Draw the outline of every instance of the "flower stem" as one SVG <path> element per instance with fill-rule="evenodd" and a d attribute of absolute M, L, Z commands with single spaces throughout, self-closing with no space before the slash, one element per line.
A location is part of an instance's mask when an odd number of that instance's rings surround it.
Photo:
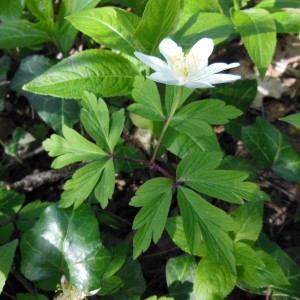
<path fill-rule="evenodd" d="M 161 145 L 163 139 L 165 135 L 167 129 L 176 111 L 181 99 L 183 92 L 183 86 L 180 86 L 180 87 L 177 94 L 176 99 L 174 103 L 168 116 L 166 117 L 163 129 L 162 130 L 159 138 L 154 150 L 153 156 L 152 156 L 151 160 L 152 164 L 155 160 Z"/>

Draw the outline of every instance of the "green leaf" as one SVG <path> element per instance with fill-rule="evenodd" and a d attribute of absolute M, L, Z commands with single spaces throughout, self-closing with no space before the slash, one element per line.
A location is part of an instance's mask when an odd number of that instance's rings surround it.
<path fill-rule="evenodd" d="M 284 299 L 296 299 L 300 298 L 300 292 L 299 288 L 300 284 L 300 269 L 298 265 L 288 256 L 286 252 L 281 249 L 278 245 L 271 241 L 270 241 L 268 237 L 263 234 L 261 234 L 258 241 L 258 246 L 272 256 L 280 266 L 282 269 L 290 284 L 288 285 L 284 284 L 283 282 L 276 285 L 272 287 L 272 296 L 275 300 L 279 299 L 283 300 Z"/>
<path fill-rule="evenodd" d="M 263 218 L 263 201 L 255 201 L 246 203 L 238 208 L 231 213 L 237 223 L 239 224 L 239 229 L 236 231 L 234 240 L 235 242 L 242 241 L 246 241 L 255 242 L 260 234 L 262 228 Z"/>
<path fill-rule="evenodd" d="M 163 145 L 170 151 L 178 157 L 182 158 L 189 154 L 193 153 L 197 151 L 221 151 L 219 143 L 215 134 L 211 128 L 211 135 L 204 135 L 194 136 L 189 135 L 185 133 L 179 132 L 169 127 L 163 140 Z"/>
<path fill-rule="evenodd" d="M 167 36 L 178 20 L 180 11 L 181 0 L 149 0 L 146 6 L 141 20 L 139 24 L 136 29 L 135 38 L 139 44 L 140 51 L 147 53 L 151 53 L 155 50 L 159 43 L 163 38 Z"/>
<path fill-rule="evenodd" d="M 226 104 L 235 106 L 237 108 L 243 110 L 241 111 L 246 111 L 254 100 L 257 93 L 257 80 L 247 79 L 245 80 L 239 80 L 229 84 L 222 84 L 215 87 L 212 91 L 212 97 L 226 102 Z"/>
<path fill-rule="evenodd" d="M 270 7 L 279 8 L 300 8 L 300 4 L 298 0 L 262 0 L 255 6 L 257 7 L 272 8 Z"/>
<path fill-rule="evenodd" d="M 64 99 L 34 94 L 27 92 L 22 89 L 22 86 L 32 80 L 39 75 L 40 75 L 48 69 L 53 66 L 53 62 L 49 59 L 43 56 L 34 55 L 27 57 L 21 61 L 21 65 L 15 74 L 11 82 L 11 89 L 26 97 L 29 101 L 32 107 L 45 122 L 52 128 L 60 133 L 61 133 L 63 124 L 72 127 L 79 119 L 79 111 L 80 107 L 78 102 L 74 100 L 72 101 Z"/>
<path fill-rule="evenodd" d="M 39 217 L 45 209 L 45 208 L 49 206 L 50 202 L 41 202 L 40 200 L 36 200 L 36 201 L 31 202 L 26 205 L 20 210 L 16 224 L 18 229 L 24 232 L 28 231 L 31 227 L 32 228 L 35 223 L 38 219 Z"/>
<path fill-rule="evenodd" d="M 86 131 L 96 142 L 98 146 L 107 150 L 108 150 L 109 119 L 109 112 L 106 104 L 101 98 L 97 99 L 95 95 L 91 93 L 85 92 L 84 91 L 81 103 L 82 107 L 80 114 L 80 118 Z"/>
<path fill-rule="evenodd" d="M 142 117 L 154 121 L 164 121 L 165 117 L 162 110 L 160 96 L 155 83 L 151 80 L 145 79 L 141 76 L 135 78 L 133 87 L 132 96 L 136 103 L 130 105 L 128 108 L 129 111 Z"/>
<path fill-rule="evenodd" d="M 231 105 L 227 105 L 222 101 L 214 99 L 210 99 L 208 100 L 203 100 L 195 102 L 188 104 L 179 110 L 172 119 L 170 123 L 170 126 L 177 130 L 185 133 L 190 135 L 199 136 L 199 132 L 203 132 L 203 134 L 210 133 L 210 126 L 207 126 L 207 124 L 215 125 L 219 125 L 228 123 L 230 119 L 234 119 L 243 113 L 240 110 Z"/>
<path fill-rule="evenodd" d="M 238 11 L 232 10 L 232 18 L 237 30 L 241 35 L 242 39 L 249 54 L 251 58 L 256 65 L 258 69 L 260 76 L 263 78 L 272 59 L 275 50 L 276 40 L 276 28 L 275 23 L 270 13 L 264 9 L 258 8 L 251 8 L 246 10 Z"/>
<path fill-rule="evenodd" d="M 257 257 L 256 252 L 252 247 L 247 244 L 239 242 L 238 242 L 236 243 L 235 244 L 235 252 L 236 262 L 237 266 L 250 266 L 255 267 L 261 269 L 265 268 L 265 265 L 262 260 Z"/>
<path fill-rule="evenodd" d="M 169 259 L 166 266 L 166 276 L 168 288 L 170 295 L 175 299 L 196 299 L 194 292 L 194 279 L 195 273 L 197 266 L 196 262 L 193 256 L 186 254 Z"/>
<path fill-rule="evenodd" d="M 108 199 L 112 197 L 115 186 L 115 172 L 113 162 L 112 160 L 108 160 L 106 164 L 104 166 L 101 176 L 98 181 L 94 192 L 96 198 L 99 202 L 102 208 L 105 208 L 108 204 Z"/>
<path fill-rule="evenodd" d="M 84 91 L 88 91 L 103 97 L 119 96 L 129 94 L 131 91 L 134 78 L 137 74 L 137 72 L 131 63 L 123 57 L 111 51 L 107 51 L 92 49 L 77 53 L 57 64 L 24 86 L 23 90 L 35 93 L 73 99 L 80 99 Z"/>
<path fill-rule="evenodd" d="M 209 37 L 213 39 L 215 45 L 219 44 L 227 39 L 234 32 L 234 28 L 232 23 L 230 19 L 222 13 L 216 12 L 195 12 L 195 10 L 187 14 L 182 16 L 173 36 L 175 40 L 180 41 L 180 45 L 184 48 L 190 48 L 198 41 L 202 38 Z M 212 2 L 206 2 L 210 4 Z"/>
<path fill-rule="evenodd" d="M 235 274 L 235 260 L 232 240 L 230 238 L 227 231 L 232 231 L 236 226 L 235 222 L 223 211 L 209 203 L 193 191 L 189 189 L 179 186 L 178 191 L 178 201 L 180 210 L 182 217 L 184 229 L 189 246 L 193 253 L 199 245 L 198 239 L 203 240 L 208 250 L 210 256 L 215 260 L 223 264 L 233 274 Z"/>
<path fill-rule="evenodd" d="M 76 12 L 87 9 L 90 9 L 96 6 L 101 0 L 84 0 L 86 1 L 78 0 L 62 0 L 59 10 L 57 23 L 56 21 L 55 26 L 55 31 L 54 35 L 55 41 L 58 46 L 58 48 L 62 51 L 65 56 L 72 46 L 75 40 L 77 33 L 77 31 L 72 25 L 66 18 L 68 16 Z"/>
<path fill-rule="evenodd" d="M 300 113 L 296 113 L 298 114 L 292 114 L 282 118 L 279 119 L 282 121 L 284 121 L 289 123 L 295 126 L 296 127 L 300 128 Z"/>
<path fill-rule="evenodd" d="M 239 273 L 238 282 L 238 286 L 245 288 L 250 291 L 257 293 L 264 293 L 268 291 L 271 286 L 278 285 L 289 285 L 289 283 L 281 268 L 272 256 L 261 250 L 256 250 L 256 256 L 258 260 L 262 261 L 265 266 L 262 268 L 256 266 L 248 265 L 243 266 Z"/>
<path fill-rule="evenodd" d="M 201 235 L 199 234 L 197 239 L 198 245 L 197 247 L 194 247 L 195 252 L 192 252 L 188 244 L 184 230 L 182 217 L 178 216 L 179 217 L 171 217 L 167 219 L 166 227 L 165 228 L 174 243 L 182 250 L 187 253 L 192 254 L 196 256 L 203 256 L 203 254 L 201 251 L 200 246 L 203 245 L 203 241 Z"/>
<path fill-rule="evenodd" d="M 242 139 L 251 155 L 253 156 L 255 165 L 259 168 L 267 168 L 271 167 L 274 172 L 286 180 L 299 183 L 300 181 L 300 156 L 294 149 L 287 137 L 285 136 L 277 129 L 268 122 L 262 118 L 257 118 L 256 123 L 252 125 L 242 128 Z"/>
<path fill-rule="evenodd" d="M 12 265 L 17 245 L 18 245 L 18 240 L 14 240 L 2 246 L 0 246 L 0 294 L 1 294 Z"/>
<path fill-rule="evenodd" d="M 26 0 L 26 4 L 28 8 L 32 13 L 32 14 L 40 20 L 42 21 L 45 20 L 53 19 L 53 5 L 51 0 L 38 0 L 40 1 L 32 0 Z"/>
<path fill-rule="evenodd" d="M 21 16 L 23 9 L 24 5 L 24 1 L 22 0 L 1 0 L 0 3 L 0 23 L 3 23 L 18 20 Z"/>
<path fill-rule="evenodd" d="M 101 283 L 101 287 L 98 294 L 101 296 L 103 296 L 113 294 L 117 292 L 124 284 L 122 280 L 119 277 L 115 276 L 110 276 L 112 277 L 104 278 Z"/>
<path fill-rule="evenodd" d="M 28 232 L 24 234 L 21 243 L 21 251 L 22 259 L 21 272 L 29 279 L 35 281 L 40 280 L 53 279 L 59 281 L 63 273 L 69 282 L 80 291 L 90 291 L 99 288 L 102 276 L 110 262 L 110 255 L 108 251 L 101 243 L 97 220 L 92 211 L 87 205 L 81 205 L 78 209 L 74 210 L 73 208 L 63 209 L 58 208 L 55 203 L 47 208 L 33 228 Z"/>
<path fill-rule="evenodd" d="M 195 276 L 195 292 L 197 300 L 221 300 L 225 298 L 233 289 L 236 283 L 236 276 L 229 272 L 228 271 L 227 267 L 223 264 L 214 260 L 209 257 L 205 257 L 201 259 L 201 260 L 197 268 Z"/>
<path fill-rule="evenodd" d="M 274 19 L 276 25 L 276 29 L 277 33 L 299 33 L 300 29 L 300 15 L 299 11 L 293 10 L 285 10 L 283 11 L 278 11 L 272 12 L 272 16 Z"/>
<path fill-rule="evenodd" d="M 102 158 L 108 155 L 104 151 L 93 143 L 86 139 L 73 129 L 63 126 L 63 137 L 56 134 L 51 135 L 51 137 L 47 139 L 43 142 L 43 146 L 45 150 L 49 152 L 48 155 L 52 157 L 58 156 L 52 163 L 52 168 L 61 168 L 69 164 L 85 160 L 93 160 Z"/>
<path fill-rule="evenodd" d="M 104 45 L 109 48 L 115 49 L 128 54 L 132 55 L 136 48 L 133 36 L 140 19 L 136 15 L 125 10 L 113 7 L 103 7 L 82 11 L 71 15 L 66 18 L 77 29 L 90 37 L 100 44 Z"/>
<path fill-rule="evenodd" d="M 137 231 L 134 237 L 133 243 L 134 247 L 134 258 L 138 257 L 143 252 L 147 250 L 152 239 L 156 244 L 161 236 L 165 226 L 171 203 L 172 195 L 172 187 L 173 183 L 171 179 L 165 178 L 155 178 L 150 180 L 149 180 L 140 187 L 133 198 L 131 200 L 130 205 L 136 207 L 142 207 L 136 216 L 133 223 L 133 229 Z"/>
<path fill-rule="evenodd" d="M 111 151 L 112 152 L 120 139 L 120 137 L 123 131 L 124 127 L 125 120 L 124 109 L 119 109 L 121 110 L 116 111 L 111 115 L 110 126 L 110 130 L 108 139 L 109 147 Z"/>
<path fill-rule="evenodd" d="M 39 29 L 34 24 L 29 22 L 25 20 L 16 20 L 18 21 L 8 22 L 0 24 L 0 49 L 7 49 L 19 47 L 28 47 L 36 45 L 41 44 L 50 40 L 50 38 L 46 32 Z"/>
<path fill-rule="evenodd" d="M 247 173 L 230 170 L 214 170 L 220 163 L 222 154 L 218 152 L 202 152 L 198 151 L 184 157 L 184 158 L 179 164 L 177 168 L 177 180 L 186 183 L 187 185 L 201 193 L 233 203 L 237 203 L 242 204 L 244 199 L 251 201 L 259 200 L 261 196 L 258 186 L 251 182 L 243 182 L 248 177 Z"/>
<path fill-rule="evenodd" d="M 77 170 L 72 177 L 72 179 L 68 180 L 64 186 L 64 191 L 61 197 L 62 197 L 59 203 L 60 207 L 68 207 L 74 204 L 75 208 L 79 207 L 88 197 L 95 187 L 95 194 L 96 198 L 101 204 L 103 208 L 107 205 L 108 199 L 112 194 L 115 180 L 114 175 L 114 171 L 113 164 L 111 159 L 105 159 L 101 160 L 97 160 Z"/>

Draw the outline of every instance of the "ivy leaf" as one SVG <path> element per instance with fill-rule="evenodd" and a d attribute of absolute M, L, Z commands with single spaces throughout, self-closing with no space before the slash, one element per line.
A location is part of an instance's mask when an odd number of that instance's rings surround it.
<path fill-rule="evenodd" d="M 87 199 L 95 187 L 95 195 L 97 199 L 101 204 L 103 208 L 107 205 L 108 199 L 112 194 L 115 180 L 114 175 L 114 170 L 112 160 L 107 158 L 107 159 L 98 160 L 91 163 L 77 170 L 72 177 L 72 178 L 65 183 L 64 188 L 65 191 L 62 194 L 62 198 L 59 203 L 59 207 L 68 207 L 74 204 L 74 207 L 77 208 L 82 204 L 85 199 Z M 113 179 L 111 175 L 111 174 L 113 174 Z"/>
<path fill-rule="evenodd" d="M 0 246 L 0 292 L 1 294 L 9 273 L 10 272 L 18 242 L 17 240 L 14 240 L 2 246 Z"/>
<path fill-rule="evenodd" d="M 164 121 L 165 117 L 162 110 L 160 96 L 155 83 L 151 80 L 145 79 L 141 76 L 135 78 L 133 87 L 132 96 L 136 103 L 130 105 L 128 108 L 129 111 L 142 117 L 154 121 Z"/>
<path fill-rule="evenodd" d="M 170 294 L 173 298 L 171 299 L 196 299 L 196 295 L 194 293 L 194 279 L 195 273 L 197 266 L 197 264 L 193 256 L 185 254 L 169 259 L 166 266 L 166 276 L 168 288 Z"/>
<path fill-rule="evenodd" d="M 65 275 L 68 281 L 77 289 L 81 291 L 90 291 L 99 288 L 101 279 L 111 259 L 110 254 L 106 248 L 101 243 L 97 219 L 88 205 L 81 205 L 76 211 L 72 208 L 62 209 L 53 204 L 46 209 L 38 221 L 32 229 L 23 235 L 21 243 L 21 248 L 22 262 L 21 269 L 23 274 L 29 279 L 33 281 L 46 280 L 57 280 L 58 283 L 62 275 Z"/>
<path fill-rule="evenodd" d="M 238 208 L 231 213 L 237 223 L 239 224 L 239 229 L 236 231 L 234 241 L 236 242 L 243 241 L 252 242 L 252 243 L 256 241 L 260 233 L 262 228 L 263 218 L 263 201 L 255 201 L 246 203 Z"/>
<path fill-rule="evenodd" d="M 242 39 L 249 54 L 251 58 L 256 65 L 259 71 L 261 78 L 263 78 L 272 59 L 275 50 L 276 42 L 276 28 L 274 20 L 269 12 L 263 9 L 259 8 L 249 8 L 251 9 L 239 10 L 241 11 L 232 10 L 232 18 L 237 30 L 241 35 Z"/>
<path fill-rule="evenodd" d="M 217 261 L 222 263 L 232 274 L 236 274 L 235 265 L 235 261 L 233 243 L 229 236 L 227 231 L 232 231 L 237 226 L 233 220 L 225 212 L 210 204 L 199 195 L 193 191 L 185 187 L 179 186 L 178 191 L 178 201 L 180 210 L 182 217 L 185 234 L 190 248 L 192 252 L 195 252 L 198 245 L 197 238 L 201 235 L 210 255 Z"/>
<path fill-rule="evenodd" d="M 136 207 L 142 207 L 136 216 L 133 223 L 133 229 L 137 230 L 133 240 L 134 250 L 134 258 L 138 257 L 143 252 L 147 250 L 152 239 L 156 243 L 162 235 L 167 219 L 172 197 L 172 180 L 167 178 L 154 178 L 143 184 L 138 190 L 136 194 L 131 200 L 130 205 Z"/>
<path fill-rule="evenodd" d="M 63 124 L 71 127 L 79 121 L 79 116 L 80 106 L 77 100 L 70 100 L 48 96 L 40 95 L 27 92 L 22 89 L 22 86 L 32 80 L 39 75 L 40 75 L 48 69 L 53 66 L 53 62 L 45 56 L 34 55 L 25 58 L 22 60 L 19 68 L 15 74 L 11 82 L 11 88 L 28 99 L 32 107 L 38 114 L 41 118 L 44 121 L 57 132 L 61 133 Z"/>
<path fill-rule="evenodd" d="M 39 29 L 32 23 L 25 20 L 16 20 L 12 22 L 5 22 L 0 25 L 0 49 L 7 49 L 19 47 L 28 47 L 36 45 L 41 44 L 50 40 L 50 36 L 44 31 Z"/>
<path fill-rule="evenodd" d="M 299 183 L 300 181 L 300 155 L 295 151 L 288 138 L 285 136 L 277 129 L 268 122 L 262 118 L 257 118 L 256 123 L 252 125 L 242 128 L 242 137 L 245 144 L 252 156 L 253 156 L 255 165 L 259 168 L 267 168 L 271 167 L 274 172 L 286 180 Z"/>
<path fill-rule="evenodd" d="M 224 299 L 233 289 L 236 283 L 236 276 L 230 272 L 228 272 L 228 269 L 221 263 L 208 257 L 203 257 L 198 265 L 195 276 L 195 292 L 197 300 L 207 300 Z"/>
<path fill-rule="evenodd" d="M 146 6 L 141 20 L 139 24 L 136 29 L 135 38 L 138 42 L 140 46 L 140 50 L 145 53 L 152 53 L 154 49 L 158 46 L 159 42 L 169 33 L 174 26 L 179 17 L 181 0 L 149 0 Z"/>
<path fill-rule="evenodd" d="M 254 201 L 261 198 L 262 196 L 257 185 L 253 183 L 243 181 L 248 177 L 247 173 L 230 170 L 214 170 L 221 163 L 221 153 L 217 152 L 202 152 L 198 151 L 184 157 L 184 158 L 179 164 L 177 168 L 177 180 L 186 183 L 187 185 L 201 193 L 233 203 L 237 203 L 242 204 L 244 199 L 251 201 Z"/>
<path fill-rule="evenodd" d="M 140 20 L 138 16 L 125 10 L 114 7 L 103 7 L 82 11 L 71 15 L 66 18 L 77 29 L 90 37 L 100 44 L 102 44 L 109 48 L 115 49 L 126 53 L 132 55 L 136 48 L 133 36 Z"/>
<path fill-rule="evenodd" d="M 24 90 L 39 94 L 56 96 L 57 97 L 73 99 L 81 99 L 84 91 L 92 92 L 98 96 L 107 97 L 126 95 L 131 92 L 133 82 L 135 77 L 138 73 L 132 64 L 125 58 L 111 51 L 107 51 L 92 49 L 77 53 L 63 60 L 32 81 L 23 86 Z"/>
<path fill-rule="evenodd" d="M 86 139 L 73 129 L 63 126 L 63 137 L 56 134 L 54 134 L 43 142 L 43 146 L 48 153 L 49 151 L 48 155 L 52 157 L 58 156 L 52 163 L 52 168 L 61 168 L 69 164 L 85 160 L 90 160 L 99 159 L 108 155 L 96 145 Z"/>

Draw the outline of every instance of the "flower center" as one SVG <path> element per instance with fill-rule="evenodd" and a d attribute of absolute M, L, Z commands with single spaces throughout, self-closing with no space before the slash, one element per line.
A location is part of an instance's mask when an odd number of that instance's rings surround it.
<path fill-rule="evenodd" d="M 189 53 L 185 54 L 182 52 L 169 58 L 169 65 L 172 70 L 180 82 L 184 83 L 190 78 L 196 75 L 197 75 L 201 61 L 199 57 L 195 57 L 195 55 Z"/>

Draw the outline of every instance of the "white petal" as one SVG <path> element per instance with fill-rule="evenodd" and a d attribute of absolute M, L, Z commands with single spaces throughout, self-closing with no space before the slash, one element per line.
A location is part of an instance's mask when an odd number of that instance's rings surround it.
<path fill-rule="evenodd" d="M 210 55 L 212 54 L 214 46 L 213 40 L 209 38 L 202 38 L 192 47 L 189 53 L 190 54 L 196 57 L 200 57 L 198 58 L 202 60 L 207 60 Z"/>
<path fill-rule="evenodd" d="M 210 76 L 205 80 L 206 83 L 213 84 L 223 83 L 230 82 L 237 80 L 241 78 L 242 77 L 238 75 L 226 74 L 214 74 Z"/>
<path fill-rule="evenodd" d="M 209 83 L 200 81 L 191 81 L 187 82 L 184 86 L 188 88 L 211 88 L 214 86 Z"/>
<path fill-rule="evenodd" d="M 162 60 L 156 57 L 148 55 L 146 55 L 140 52 L 135 51 L 134 54 L 134 55 L 144 63 L 154 70 L 157 71 L 162 70 L 160 69 L 168 68 L 168 65 Z"/>
<path fill-rule="evenodd" d="M 154 72 L 156 73 L 152 73 L 149 77 L 148 75 L 147 78 L 156 82 L 173 85 L 179 85 L 179 80 L 172 75 L 171 73 L 163 72 Z"/>
<path fill-rule="evenodd" d="M 223 63 L 214 63 L 205 68 L 205 70 L 203 70 L 206 76 L 207 75 L 218 73 L 231 68 L 237 67 L 241 64 L 237 63 L 233 63 L 229 64 Z"/>
<path fill-rule="evenodd" d="M 168 62 L 169 60 L 169 58 L 175 56 L 181 56 L 182 54 L 182 48 L 177 45 L 173 40 L 169 38 L 164 38 L 159 45 L 159 49 L 162 54 L 166 59 Z"/>

